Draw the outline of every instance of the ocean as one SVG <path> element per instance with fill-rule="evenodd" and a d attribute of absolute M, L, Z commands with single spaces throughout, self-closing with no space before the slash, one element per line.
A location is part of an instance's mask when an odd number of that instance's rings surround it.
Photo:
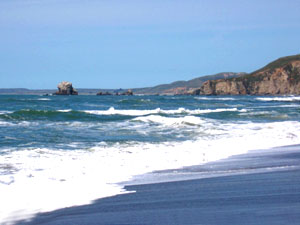
<path fill-rule="evenodd" d="M 0 223 L 10 224 L 17 220 L 29 218 L 39 212 L 45 212 L 68 207 L 88 204 L 97 199 L 131 192 L 124 188 L 124 184 L 144 175 L 156 171 L 169 170 L 176 173 L 176 169 L 198 165 L 204 165 L 236 155 L 248 153 L 252 150 L 265 150 L 276 147 L 300 144 L 300 96 L 294 96 L 175 96 L 34 96 L 2 95 L 0 101 Z M 153 176 L 154 182 L 165 178 Z M 231 173 L 230 169 L 222 171 L 222 174 Z M 246 168 L 242 173 L 248 173 Z"/>

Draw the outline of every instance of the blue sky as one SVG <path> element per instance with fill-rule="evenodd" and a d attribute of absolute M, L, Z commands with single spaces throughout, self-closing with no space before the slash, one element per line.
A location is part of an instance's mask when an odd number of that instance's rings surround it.
<path fill-rule="evenodd" d="M 12 88 L 22 87 L 36 89 L 55 88 L 59 82 L 64 80 L 71 81 L 76 88 L 120 88 L 143 87 L 180 80 L 186 80 L 201 76 L 223 72 L 251 72 L 280 57 L 300 53 L 300 0 L 160 0 L 0 0 L 0 88 Z"/>

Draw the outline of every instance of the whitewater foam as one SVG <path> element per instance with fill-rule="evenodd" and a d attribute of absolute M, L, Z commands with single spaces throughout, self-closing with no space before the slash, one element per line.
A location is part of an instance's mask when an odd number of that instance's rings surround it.
<path fill-rule="evenodd" d="M 11 111 L 0 111 L 0 115 L 14 113 Z"/>
<path fill-rule="evenodd" d="M 150 115 L 148 116 L 142 117 L 138 117 L 131 120 L 134 121 L 139 121 L 147 123 L 156 123 L 161 124 L 167 126 L 194 125 L 199 125 L 204 123 L 207 122 L 198 117 L 192 116 L 188 116 L 176 118 L 172 117 L 165 117 L 158 115 Z"/>
<path fill-rule="evenodd" d="M 47 98 L 39 98 L 36 100 L 43 101 L 51 101 L 51 99 Z"/>
<path fill-rule="evenodd" d="M 10 122 L 4 121 L 0 121 L 0 126 L 14 126 L 14 124 Z"/>
<path fill-rule="evenodd" d="M 182 118 L 163 118 L 158 115 L 151 115 L 135 119 L 146 123 L 153 122 L 171 126 L 184 124 L 188 122 L 202 126 L 194 127 L 194 132 L 198 135 L 198 139 L 180 142 L 173 141 L 156 143 L 144 142 L 131 142 L 110 144 L 102 142 L 91 148 L 68 151 L 56 149 L 41 148 L 19 149 L 8 154 L 0 155 L 0 162 L 7 167 L 14 167 L 13 171 L 0 176 L 0 200 L 6 204 L 0 204 L 0 221 L 9 221 L 27 217 L 37 212 L 43 212 L 65 207 L 91 203 L 94 199 L 125 193 L 123 186 L 117 184 L 121 182 L 130 180 L 133 176 L 159 170 L 171 169 L 194 165 L 212 161 L 243 153 L 253 149 L 263 149 L 300 143 L 300 122 L 294 121 L 267 123 L 239 123 L 221 122 L 217 120 L 208 120 L 192 116 L 186 116 Z"/>
<path fill-rule="evenodd" d="M 18 126 L 23 127 L 36 126 L 40 124 L 36 122 L 20 121 L 22 122 L 13 122 L 1 121 L 0 119 L 0 128 L 1 126 L 6 127 L 13 127 Z"/>
<path fill-rule="evenodd" d="M 56 110 L 59 112 L 71 112 L 73 110 L 71 109 L 64 109 L 60 110 Z"/>
<path fill-rule="evenodd" d="M 84 110 L 83 112 L 91 114 L 102 115 L 119 115 L 138 116 L 142 116 L 154 114 L 190 114 L 192 115 L 210 113 L 226 112 L 242 111 L 240 110 L 244 111 L 247 109 L 243 109 L 239 110 L 236 108 L 227 108 L 207 109 L 199 109 L 191 110 L 183 108 L 179 108 L 174 110 L 165 110 L 158 108 L 150 110 L 117 110 L 112 107 L 107 110 Z"/>
<path fill-rule="evenodd" d="M 227 97 L 195 97 L 195 99 L 202 100 L 214 100 L 227 101 L 236 100 L 235 98 Z"/>
<path fill-rule="evenodd" d="M 115 107 L 111 107 L 107 110 L 84 110 L 83 112 L 92 114 L 101 115 L 121 115 L 138 116 L 152 114 L 156 114 L 160 112 L 160 108 L 159 108 L 152 110 L 117 110 L 113 108 Z"/>
<path fill-rule="evenodd" d="M 260 97 L 256 98 L 256 100 L 263 101 L 288 101 L 286 102 L 300 101 L 300 96 L 285 96 L 283 97 Z"/>

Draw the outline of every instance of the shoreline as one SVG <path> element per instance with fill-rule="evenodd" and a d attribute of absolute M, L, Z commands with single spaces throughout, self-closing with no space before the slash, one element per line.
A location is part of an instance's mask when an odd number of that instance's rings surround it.
<path fill-rule="evenodd" d="M 225 158 L 214 161 L 210 161 L 199 165 L 187 166 L 180 168 L 155 171 L 140 175 L 135 176 L 129 181 L 118 183 L 125 186 L 127 186 L 160 183 L 181 181 L 197 179 L 201 179 L 234 175 L 256 173 L 260 173 L 270 171 L 286 170 L 293 169 L 293 167 L 298 166 L 295 162 L 278 161 L 266 162 L 265 160 L 271 157 L 273 157 L 292 154 L 299 149 L 300 151 L 300 143 L 295 145 L 291 145 L 276 147 L 268 149 L 250 150 L 248 152 L 230 156 Z"/>
<path fill-rule="evenodd" d="M 300 145 L 293 145 L 264 150 L 253 150 L 245 154 L 233 156 L 225 159 L 197 166 L 185 167 L 181 169 L 158 171 L 140 176 L 129 182 L 122 183 L 127 191 L 134 192 L 96 200 L 92 204 L 61 209 L 50 212 L 37 214 L 31 222 L 21 221 L 15 224 L 52 224 L 56 225 L 63 224 L 250 224 L 300 224 L 300 218 L 300 182 Z"/>

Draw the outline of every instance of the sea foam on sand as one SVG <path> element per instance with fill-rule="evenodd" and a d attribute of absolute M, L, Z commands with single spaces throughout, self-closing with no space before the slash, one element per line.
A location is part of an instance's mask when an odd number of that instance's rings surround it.
<path fill-rule="evenodd" d="M 110 144 L 100 143 L 91 148 L 70 151 L 63 149 L 52 149 L 42 148 L 20 149 L 0 155 L 1 166 L 0 187 L 0 198 L 2 203 L 0 207 L 0 221 L 4 224 L 11 224 L 16 220 L 32 217 L 36 212 L 44 212 L 70 206 L 88 204 L 99 198 L 125 193 L 123 186 L 117 183 L 130 180 L 133 176 L 147 173 L 157 170 L 163 170 L 201 164 L 214 161 L 238 154 L 245 153 L 250 150 L 261 149 L 300 143 L 300 123 L 296 121 L 265 123 L 216 123 L 216 121 L 195 120 L 188 117 L 184 119 L 189 122 L 198 123 L 199 137 L 194 140 L 175 142 L 150 143 L 132 142 Z M 147 116 L 137 119 L 142 123 L 149 119 L 153 122 L 180 129 L 176 120 L 181 121 L 185 118 L 174 118 L 171 122 L 167 120 L 162 120 L 158 117 Z M 4 173 L 3 167 L 10 168 L 11 173 Z"/>

